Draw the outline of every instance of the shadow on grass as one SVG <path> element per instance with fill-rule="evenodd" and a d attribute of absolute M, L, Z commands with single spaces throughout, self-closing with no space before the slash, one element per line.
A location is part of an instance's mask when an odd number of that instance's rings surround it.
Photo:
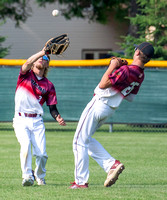
<path fill-rule="evenodd" d="M 14 131 L 14 129 L 12 128 L 0 128 L 0 131 Z"/>

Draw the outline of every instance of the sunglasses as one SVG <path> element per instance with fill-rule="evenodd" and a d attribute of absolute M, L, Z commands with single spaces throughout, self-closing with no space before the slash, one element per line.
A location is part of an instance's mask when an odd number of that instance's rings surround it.
<path fill-rule="evenodd" d="M 134 50 L 135 51 L 139 48 L 135 47 Z"/>
<path fill-rule="evenodd" d="M 49 58 L 45 55 L 41 58 L 44 60 L 48 61 L 49 63 Z"/>

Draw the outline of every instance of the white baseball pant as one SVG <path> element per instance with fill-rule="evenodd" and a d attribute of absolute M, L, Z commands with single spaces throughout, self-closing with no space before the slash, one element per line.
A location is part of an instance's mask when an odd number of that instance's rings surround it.
<path fill-rule="evenodd" d="M 34 173 L 37 178 L 44 178 L 46 174 L 46 170 L 45 168 L 48 157 L 46 151 L 46 143 L 45 132 L 45 128 L 42 117 L 39 116 L 35 117 L 28 117 L 20 116 L 17 112 L 13 120 L 13 125 L 17 139 L 20 144 L 21 148 L 20 149 L 20 157 L 22 173 L 22 178 L 27 178 L 32 177 L 32 163 L 31 146 L 32 144 L 33 155 L 36 156 L 36 167 Z"/>
<path fill-rule="evenodd" d="M 88 103 L 81 116 L 74 136 L 73 143 L 73 151 L 75 159 L 75 172 L 74 170 L 75 180 L 76 184 L 83 185 L 88 182 L 89 176 L 89 156 L 90 156 L 103 168 L 106 173 L 108 173 L 112 165 L 114 164 L 115 160 L 103 147 L 96 139 L 92 138 L 92 137 L 95 132 L 106 120 L 106 119 L 114 114 L 115 110 L 110 107 L 95 96 L 94 96 L 90 102 Z"/>

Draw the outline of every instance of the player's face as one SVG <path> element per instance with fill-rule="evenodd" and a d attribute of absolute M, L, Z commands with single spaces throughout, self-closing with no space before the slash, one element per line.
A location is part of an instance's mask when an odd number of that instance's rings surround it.
<path fill-rule="evenodd" d="M 42 56 L 44 57 L 39 58 L 34 64 L 33 70 L 35 74 L 42 76 L 43 76 L 45 69 L 49 67 L 49 60 L 47 56 Z"/>
<path fill-rule="evenodd" d="M 49 65 L 49 60 L 47 56 L 42 56 L 44 57 L 39 58 L 35 63 L 36 68 L 40 69 L 44 69 L 48 67 Z"/>

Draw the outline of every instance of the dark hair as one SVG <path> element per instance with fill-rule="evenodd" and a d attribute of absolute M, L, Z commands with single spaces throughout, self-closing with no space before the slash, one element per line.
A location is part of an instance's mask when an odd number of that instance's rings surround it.
<path fill-rule="evenodd" d="M 137 49 L 141 52 L 140 53 L 139 57 L 143 64 L 144 63 L 145 64 L 150 61 L 151 58 L 149 58 L 139 49 Z"/>
<path fill-rule="evenodd" d="M 154 55 L 154 49 L 151 43 L 145 42 L 141 43 L 141 44 L 136 46 L 137 49 L 141 51 L 140 52 L 141 56 L 140 55 L 141 60 L 143 63 L 147 63 L 149 60 L 150 62 L 150 60 Z"/>

